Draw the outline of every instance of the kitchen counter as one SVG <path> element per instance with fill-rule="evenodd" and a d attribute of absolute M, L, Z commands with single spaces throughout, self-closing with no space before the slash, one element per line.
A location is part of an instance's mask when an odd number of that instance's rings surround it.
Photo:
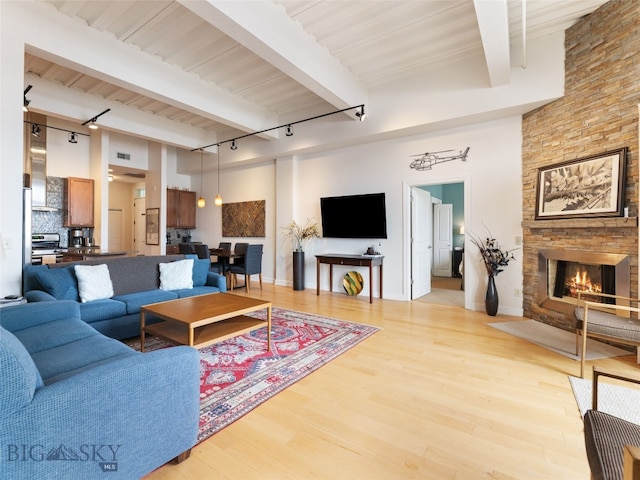
<path fill-rule="evenodd" d="M 110 251 L 102 250 L 98 247 L 78 247 L 76 248 L 69 248 L 67 252 L 63 253 L 62 262 L 67 262 L 78 261 L 97 258 L 98 257 L 104 257 L 131 256 L 136 254 L 136 252 L 122 251 Z"/>

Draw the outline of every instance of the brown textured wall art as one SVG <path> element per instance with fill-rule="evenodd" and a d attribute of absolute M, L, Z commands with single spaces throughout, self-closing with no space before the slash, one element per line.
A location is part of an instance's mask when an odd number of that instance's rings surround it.
<path fill-rule="evenodd" d="M 233 203 L 224 203 L 222 206 L 222 235 L 225 237 L 265 237 L 265 219 L 266 215 L 265 210 L 265 200 L 253 201 Z"/>

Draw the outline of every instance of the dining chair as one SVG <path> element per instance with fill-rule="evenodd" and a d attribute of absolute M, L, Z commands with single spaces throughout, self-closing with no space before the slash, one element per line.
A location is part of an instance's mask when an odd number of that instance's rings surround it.
<path fill-rule="evenodd" d="M 234 249 L 234 257 L 232 265 L 239 266 L 243 266 L 245 261 L 245 257 L 249 244 L 247 243 L 239 243 L 241 242 L 235 244 Z"/>
<path fill-rule="evenodd" d="M 195 244 L 194 246 L 195 248 L 195 252 L 197 255 L 199 259 L 210 259 L 210 254 L 208 244 Z"/>
<path fill-rule="evenodd" d="M 196 252 L 193 244 L 191 243 L 181 242 L 183 243 L 179 243 L 179 253 L 182 254 L 195 254 Z"/>
<path fill-rule="evenodd" d="M 262 290 L 262 268 L 263 244 L 248 244 L 244 257 L 244 265 L 231 264 L 230 271 L 232 275 L 231 280 L 231 288 L 234 289 L 237 281 L 236 275 L 244 275 L 246 292 L 249 292 L 250 288 L 250 279 L 251 275 L 259 274 L 260 289 Z"/>
<path fill-rule="evenodd" d="M 217 273 L 223 274 L 223 275 L 227 272 L 229 264 L 229 256 L 219 255 L 217 255 L 217 261 L 211 263 L 211 270 Z M 231 242 L 219 242 L 218 250 L 222 250 L 226 252 L 230 255 L 231 251 Z"/>

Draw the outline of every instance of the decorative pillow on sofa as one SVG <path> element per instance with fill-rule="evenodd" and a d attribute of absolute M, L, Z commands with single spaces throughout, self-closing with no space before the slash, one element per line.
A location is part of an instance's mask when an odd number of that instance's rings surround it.
<path fill-rule="evenodd" d="M 192 278 L 194 259 L 185 259 L 167 263 L 159 263 L 160 279 L 160 289 L 167 291 L 193 288 L 193 276 Z"/>
<path fill-rule="evenodd" d="M 47 293 L 48 293 L 58 300 L 71 300 L 78 301 L 78 290 L 76 278 L 72 267 L 56 268 L 51 269 L 45 267 L 36 270 L 36 277 L 39 282 Z"/>
<path fill-rule="evenodd" d="M 193 273 L 192 278 L 194 287 L 200 286 L 204 286 L 207 282 L 207 278 L 211 263 L 209 259 L 200 259 L 194 254 L 186 254 L 185 258 L 190 258 L 194 260 L 193 269 Z"/>
<path fill-rule="evenodd" d="M 114 294 L 113 287 L 107 264 L 94 265 L 96 266 L 80 265 L 75 265 L 75 271 L 78 282 L 78 289 L 81 302 L 85 303 L 97 300 L 111 298 Z"/>

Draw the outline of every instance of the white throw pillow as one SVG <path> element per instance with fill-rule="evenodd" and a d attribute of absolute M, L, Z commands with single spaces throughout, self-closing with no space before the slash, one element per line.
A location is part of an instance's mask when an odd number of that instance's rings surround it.
<path fill-rule="evenodd" d="M 74 268 L 78 284 L 78 290 L 81 302 L 85 303 L 97 300 L 111 298 L 114 294 L 113 287 L 107 264 L 94 265 L 96 266 L 76 265 Z"/>
<path fill-rule="evenodd" d="M 166 291 L 184 289 L 189 289 L 193 288 L 193 259 L 185 259 L 167 263 L 159 263 L 160 277 L 160 289 Z"/>

